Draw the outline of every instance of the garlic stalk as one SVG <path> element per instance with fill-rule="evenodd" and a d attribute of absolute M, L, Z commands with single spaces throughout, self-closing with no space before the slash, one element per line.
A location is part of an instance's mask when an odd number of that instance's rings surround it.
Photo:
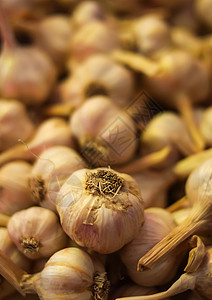
<path fill-rule="evenodd" d="M 120 250 L 120 253 L 122 261 L 125 265 L 128 273 L 131 279 L 136 283 L 143 286 L 151 287 L 165 284 L 172 280 L 176 274 L 177 269 L 181 261 L 176 251 L 167 256 L 158 265 L 151 269 L 144 272 L 137 272 L 137 263 L 140 257 L 147 253 L 150 249 L 167 235 L 172 230 L 177 226 L 172 215 L 165 210 L 160 208 L 150 208 L 145 210 L 144 215 L 144 224 L 134 239 Z"/>
<path fill-rule="evenodd" d="M 28 274 L 18 267 L 0 251 L 0 261 L 5 264 L 0 264 L 0 273 L 7 278 L 9 282 L 15 286 L 18 291 L 24 295 L 33 293 L 37 293 L 42 300 L 56 299 L 61 299 L 61 298 L 69 300 L 79 299 L 86 300 L 96 299 L 107 300 L 110 285 L 107 279 L 106 272 L 100 273 L 96 270 L 91 258 L 86 252 L 80 249 L 72 247 L 61 250 L 55 253 L 47 262 L 42 272 L 32 275 Z"/>
<path fill-rule="evenodd" d="M 118 250 L 133 239 L 140 229 L 143 223 L 143 202 L 140 195 L 138 186 L 131 176 L 119 173 L 109 168 L 100 168 L 91 170 L 84 169 L 74 172 L 67 180 L 58 193 L 57 202 L 57 208 L 64 231 L 68 234 L 70 238 L 77 242 L 80 246 L 87 247 L 97 252 L 105 254 L 114 252 Z"/>
<path fill-rule="evenodd" d="M 203 261 L 199 268 L 194 272 L 188 273 L 184 273 L 167 291 L 152 295 L 147 296 L 133 297 L 128 297 L 116 299 L 117 300 L 121 299 L 128 300 L 152 300 L 167 299 L 167 297 L 173 296 L 181 293 L 188 290 L 195 290 L 203 299 L 210 300 L 212 296 L 212 279 L 211 275 L 212 261 L 212 248 L 208 247 Z"/>
<path fill-rule="evenodd" d="M 101 96 L 96 96 L 88 100 L 79 108 L 74 112 L 70 120 L 71 129 L 75 137 L 77 138 L 82 154 L 90 164 L 97 167 L 101 166 L 116 165 L 126 162 L 132 158 L 135 152 L 137 144 L 135 125 L 129 115 L 113 103 L 109 98 Z"/>
<path fill-rule="evenodd" d="M 33 123 L 29 118 L 26 110 L 23 104 L 15 100 L 0 99 L 0 151 L 3 151 L 16 144 L 19 138 L 25 141 L 31 137 L 35 129 Z"/>
<path fill-rule="evenodd" d="M 36 203 L 43 207 L 56 211 L 56 197 L 59 190 L 64 183 L 71 174 L 75 171 L 86 167 L 86 164 L 76 151 L 64 146 L 55 146 L 43 151 L 40 155 L 32 168 L 32 171 L 28 181 L 33 200 Z"/>
<path fill-rule="evenodd" d="M 51 118 L 46 120 L 38 126 L 37 131 L 31 139 L 24 144 L 23 141 L 19 141 L 20 144 L 18 144 L 8 149 L 0 154 L 0 166 L 5 163 L 9 161 L 19 159 L 28 160 L 32 161 L 39 156 L 41 152 L 53 146 L 59 145 L 70 146 L 74 146 L 73 136 L 71 131 L 66 121 L 61 118 Z"/>
<path fill-rule="evenodd" d="M 182 50 L 173 50 L 162 56 L 156 63 L 142 55 L 138 55 L 127 51 L 120 51 L 116 50 L 111 54 L 114 59 L 127 65 L 133 69 L 141 72 L 145 74 L 145 85 L 147 89 L 151 91 L 151 95 L 160 101 L 164 106 L 177 108 L 182 115 L 185 121 L 194 142 L 199 150 L 204 149 L 204 142 L 202 137 L 199 132 L 195 123 L 193 112 L 193 104 L 200 103 L 206 100 L 209 90 L 209 69 L 203 64 L 204 63 L 187 52 Z M 189 76 L 190 80 L 186 80 Z"/>
<path fill-rule="evenodd" d="M 210 159 L 212 156 L 212 148 L 205 150 L 198 153 L 196 153 L 185 158 L 177 162 L 174 168 L 174 173 L 179 177 L 185 178 L 194 170 L 205 161 Z"/>
<path fill-rule="evenodd" d="M 8 223 L 8 231 L 11 239 L 20 251 L 27 257 L 31 259 L 36 259 L 44 257 L 50 257 L 54 253 L 59 250 L 65 247 L 67 243 L 67 238 L 60 225 L 58 221 L 57 215 L 51 211 L 44 208 L 38 207 L 31 207 L 31 208 L 17 212 L 11 217 Z"/>
<path fill-rule="evenodd" d="M 26 270 L 29 270 L 29 266 L 30 266 L 28 259 L 23 256 L 18 250 L 9 237 L 9 235 L 7 229 L 5 228 L 0 227 L 0 250 L 4 253 L 16 264 L 20 267 Z M 0 288 L 1 292 L 0 295 L 0 299 L 2 299 L 8 295 L 14 293 L 14 289 L 7 281 L 3 280 L 0 275 Z"/>
<path fill-rule="evenodd" d="M 24 209 L 33 205 L 33 203 L 28 185 L 28 177 L 31 172 L 31 165 L 23 161 L 14 161 L 3 166 L 0 170 L 0 213 L 5 214 L 9 216 L 19 210 Z"/>
<path fill-rule="evenodd" d="M 146 254 L 138 261 L 138 267 L 139 271 L 151 268 L 151 267 L 165 257 L 173 250 L 184 241 L 189 237 L 197 233 L 204 237 L 210 231 L 212 227 L 211 220 L 212 191 L 211 187 L 212 181 L 212 158 L 202 164 L 196 169 L 191 173 L 186 183 L 186 194 L 192 205 L 191 213 L 185 221 L 179 225 L 174 229 L 164 238 L 157 244 Z"/>

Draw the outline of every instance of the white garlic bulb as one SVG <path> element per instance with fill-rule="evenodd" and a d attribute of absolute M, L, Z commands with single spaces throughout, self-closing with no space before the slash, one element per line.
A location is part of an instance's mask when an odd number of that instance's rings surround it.
<path fill-rule="evenodd" d="M 33 288 L 38 294 L 41 299 L 46 300 L 54 299 L 75 300 L 75 299 L 86 300 L 97 299 L 106 300 L 109 289 L 109 284 L 105 272 L 101 273 L 95 270 L 95 267 L 90 256 L 84 251 L 78 248 L 71 247 L 73 248 L 67 248 L 57 252 L 48 260 L 42 272 L 37 274 L 32 281 Z"/>
<path fill-rule="evenodd" d="M 78 107 L 81 103 L 89 97 L 96 95 L 106 95 L 110 97 L 115 103 L 122 107 L 126 107 L 131 99 L 133 95 L 134 87 L 134 81 L 133 74 L 122 65 L 114 61 L 109 57 L 103 54 L 100 54 L 89 57 L 84 63 L 80 63 L 80 66 L 74 69 L 72 75 L 62 82 L 58 88 L 59 97 L 61 98 L 63 102 L 69 102 Z"/>
<path fill-rule="evenodd" d="M 34 126 L 32 122 L 29 118 L 26 111 L 25 107 L 22 103 L 15 100 L 0 99 L 0 151 L 2 151 L 17 143 L 19 138 L 24 141 L 30 138 L 34 131 Z"/>
<path fill-rule="evenodd" d="M 86 167 L 86 164 L 77 152 L 74 150 L 64 146 L 54 146 L 42 152 L 32 168 L 31 174 L 29 178 L 29 185 L 33 200 L 37 203 L 43 207 L 56 211 L 56 199 L 57 193 L 63 184 L 70 175 L 75 171 Z"/>
<path fill-rule="evenodd" d="M 74 146 L 73 136 L 71 131 L 67 123 L 64 119 L 60 118 L 49 118 L 39 125 L 35 134 L 30 140 L 26 142 L 26 144 L 21 143 L 14 146 L 8 149 L 0 154 L 0 165 L 12 160 L 18 159 L 31 160 L 33 161 L 40 153 L 50 147 L 58 145 L 70 146 Z"/>
<path fill-rule="evenodd" d="M 127 268 L 128 273 L 131 279 L 136 283 L 140 285 L 146 286 L 150 286 L 162 285 L 169 282 L 176 275 L 176 271 L 179 265 L 180 261 L 178 257 L 172 253 L 168 256 L 156 266 L 153 268 L 144 272 L 137 272 L 137 263 L 140 257 L 146 253 L 158 242 L 169 233 L 172 229 L 176 227 L 176 224 L 172 215 L 165 210 L 160 208 L 150 208 L 145 210 L 144 217 L 144 224 L 135 238 L 131 242 L 121 249 L 120 253 L 122 261 Z"/>
<path fill-rule="evenodd" d="M 54 253 L 59 250 L 65 247 L 67 243 L 67 238 L 60 225 L 57 215 L 53 212 L 47 209 L 39 207 L 31 207 L 31 208 L 17 212 L 11 217 L 8 223 L 8 231 L 11 239 L 22 253 L 26 256 L 32 259 L 36 259 L 44 257 L 50 257 Z"/>
<path fill-rule="evenodd" d="M 131 176 L 117 172 L 108 168 L 99 168 L 91 170 L 84 169 L 74 172 L 67 180 L 58 193 L 57 202 L 57 208 L 64 231 L 76 242 L 80 245 L 91 249 L 97 252 L 105 254 L 114 252 L 118 250 L 133 239 L 140 229 L 143 223 L 143 202 L 140 195 L 138 187 L 136 183 Z"/>
<path fill-rule="evenodd" d="M 137 146 L 137 142 L 135 126 L 129 115 L 114 104 L 109 98 L 101 96 L 97 96 L 89 99 L 78 109 L 74 112 L 70 120 L 71 129 L 74 135 L 77 139 L 79 143 L 83 157 L 85 157 L 90 164 L 97 167 L 101 166 L 116 165 L 126 162 L 132 158 L 135 152 Z"/>
<path fill-rule="evenodd" d="M 31 172 L 31 165 L 23 161 L 14 161 L 3 166 L 0 170 L 0 212 L 7 215 L 11 215 L 17 211 L 29 207 L 33 205 L 33 203 L 28 185 L 28 177 Z"/>

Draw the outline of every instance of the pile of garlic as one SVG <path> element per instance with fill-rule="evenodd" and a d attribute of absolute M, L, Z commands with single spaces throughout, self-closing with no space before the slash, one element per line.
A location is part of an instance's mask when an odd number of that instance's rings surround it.
<path fill-rule="evenodd" d="M 0 7 L 0 245 L 0 299 L 83 300 L 141 300 L 165 299 L 212 300 L 212 295 L 212 132 L 212 112 L 211 89 L 212 63 L 212 0 L 130 0 L 53 0 L 1 0 Z"/>

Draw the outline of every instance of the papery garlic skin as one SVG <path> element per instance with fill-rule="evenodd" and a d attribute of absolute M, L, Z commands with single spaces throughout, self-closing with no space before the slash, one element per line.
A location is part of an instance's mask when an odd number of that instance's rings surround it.
<path fill-rule="evenodd" d="M 199 125 L 199 128 L 202 135 L 205 141 L 208 146 L 212 147 L 212 107 L 209 107 L 209 108 L 205 110 L 201 121 Z"/>
<path fill-rule="evenodd" d="M 32 122 L 29 118 L 27 114 L 26 110 L 24 106 L 21 102 L 14 100 L 0 99 L 0 151 L 3 151 L 17 143 L 18 139 L 20 139 L 24 141 L 30 138 L 35 130 L 34 126 Z"/>
<path fill-rule="evenodd" d="M 71 174 L 75 171 L 86 167 L 86 164 L 77 152 L 74 150 L 64 146 L 54 146 L 42 152 L 32 168 L 32 171 L 28 181 L 32 195 L 33 200 L 37 203 L 43 207 L 56 211 L 56 197 L 59 190 L 64 183 Z"/>
<path fill-rule="evenodd" d="M 16 161 L 9 163 L 4 166 L 0 169 L 0 212 L 7 215 L 11 215 L 17 211 L 29 207 L 33 205 L 33 203 L 28 185 L 28 177 L 31 172 L 31 165 L 23 161 Z"/>
<path fill-rule="evenodd" d="M 90 57 L 83 63 L 81 63 L 79 67 L 75 68 L 72 75 L 63 82 L 61 84 L 58 89 L 59 96 L 63 102 L 68 102 L 72 103 L 77 107 L 85 100 L 90 97 L 97 95 L 106 95 L 112 99 L 116 104 L 122 107 L 126 107 L 129 103 L 129 101 L 133 95 L 134 87 L 134 81 L 133 74 L 123 66 L 120 64 L 115 62 L 107 56 L 102 54 L 98 54 Z"/>
<path fill-rule="evenodd" d="M 137 146 L 137 142 L 135 126 L 131 118 L 127 114 L 109 100 L 109 98 L 101 96 L 97 96 L 89 99 L 77 110 L 73 114 L 70 120 L 70 126 L 74 135 L 78 140 L 81 150 L 82 155 L 86 158 L 91 165 L 96 166 L 104 166 L 120 164 L 126 162 L 132 158 L 135 152 Z"/>
<path fill-rule="evenodd" d="M 44 257 L 50 257 L 54 253 L 59 250 L 65 247 L 67 243 L 67 238 L 60 225 L 58 221 L 57 215 L 51 211 L 44 208 L 38 207 L 31 207 L 31 208 L 17 212 L 13 215 L 9 221 L 8 226 L 8 230 L 11 240 L 15 243 L 18 248 L 23 254 L 31 259 L 36 259 Z"/>
<path fill-rule="evenodd" d="M 99 299 L 106 300 L 108 291 L 104 291 L 102 295 L 98 297 L 103 297 L 98 299 L 97 295 L 94 295 L 95 275 L 96 277 L 94 266 L 92 260 L 88 254 L 82 250 L 77 248 L 72 247 L 64 249 L 54 254 L 48 261 L 45 266 L 44 270 L 42 271 L 34 282 L 34 286 L 36 291 L 41 299 L 46 300 L 55 299 L 74 300 L 78 299 L 82 300 Z"/>
<path fill-rule="evenodd" d="M 188 208 L 184 208 L 173 212 L 172 215 L 174 219 L 177 224 L 178 225 L 184 222 L 190 214 L 191 213 L 191 209 L 189 206 Z"/>
<path fill-rule="evenodd" d="M 131 279 L 136 283 L 143 286 L 152 287 L 158 285 L 162 285 L 169 282 L 176 275 L 176 271 L 178 266 L 179 257 L 177 257 L 172 253 L 157 265 L 151 269 L 144 272 L 137 272 L 137 264 L 140 257 L 146 253 L 165 236 L 174 228 L 177 226 L 172 215 L 163 209 L 159 208 L 150 208 L 145 210 L 144 217 L 144 224 L 135 238 L 131 242 L 121 249 L 120 253 L 122 261 L 127 268 L 128 273 Z"/>
<path fill-rule="evenodd" d="M 28 48 L 17 47 L 12 50 L 5 48 L 1 54 L 0 59 L 0 95 L 3 97 L 13 99 L 15 98 L 28 105 L 37 105 L 44 102 L 47 98 L 55 82 L 56 78 L 56 71 L 52 62 L 46 53 L 37 48 L 30 47 Z"/>
<path fill-rule="evenodd" d="M 114 252 L 118 250 L 124 245 L 133 239 L 140 229 L 143 223 L 143 204 L 137 184 L 129 175 L 119 173 L 111 169 L 102 168 L 92 170 L 84 169 L 74 172 L 67 180 L 58 193 L 57 202 L 57 208 L 62 226 L 65 232 L 76 242 L 83 247 L 87 247 L 97 252 L 105 254 Z M 93 184 L 98 184 L 95 191 Z"/>

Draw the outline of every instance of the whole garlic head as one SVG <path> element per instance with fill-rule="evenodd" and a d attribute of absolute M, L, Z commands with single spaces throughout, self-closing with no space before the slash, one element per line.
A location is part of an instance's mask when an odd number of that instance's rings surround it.
<path fill-rule="evenodd" d="M 97 299 L 106 300 L 109 289 L 109 284 L 105 272 L 101 273 L 95 270 L 95 267 L 90 256 L 84 251 L 78 248 L 70 247 L 57 252 L 48 260 L 42 272 L 38 274 L 37 279 L 35 276 L 34 284 L 34 288 L 41 299 L 46 300 L 52 299 L 57 300 L 63 299 L 66 300 L 77 300 L 75 299 L 86 300 Z"/>
<path fill-rule="evenodd" d="M 20 138 L 25 141 L 31 137 L 35 129 L 33 124 L 29 118 L 26 111 L 25 107 L 22 103 L 15 100 L 0 99 L 0 151 L 6 150 L 11 146 L 15 145 Z"/>
<path fill-rule="evenodd" d="M 138 186 L 131 176 L 119 173 L 109 168 L 100 168 L 92 170 L 84 169 L 74 172 L 67 180 L 58 193 L 57 202 L 57 208 L 63 229 L 73 240 L 83 247 L 87 247 L 97 252 L 105 254 L 114 252 L 118 250 L 133 239 L 140 229 L 143 223 L 143 202 L 140 195 Z"/>
<path fill-rule="evenodd" d="M 137 142 L 135 126 L 129 115 L 114 104 L 109 98 L 101 96 L 96 96 L 86 101 L 80 108 L 75 111 L 71 117 L 70 122 L 71 129 L 74 135 L 77 139 L 79 143 L 83 157 L 85 157 L 91 165 L 97 167 L 101 166 L 116 165 L 126 162 L 131 159 L 135 152 L 137 146 Z"/>

